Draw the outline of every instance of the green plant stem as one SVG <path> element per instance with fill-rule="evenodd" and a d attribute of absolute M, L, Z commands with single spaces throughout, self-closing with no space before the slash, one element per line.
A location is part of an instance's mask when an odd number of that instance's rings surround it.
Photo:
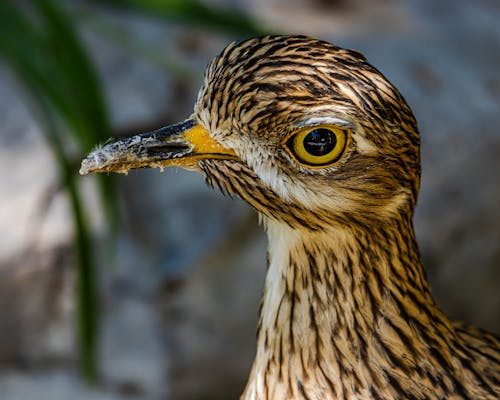
<path fill-rule="evenodd" d="M 85 221 L 80 198 L 76 184 L 73 176 L 68 172 L 64 178 L 69 196 L 76 236 L 75 242 L 77 258 L 77 312 L 78 334 L 80 353 L 80 370 L 88 382 L 95 382 L 97 379 L 97 352 L 98 322 L 97 289 L 95 271 L 92 258 L 92 247 L 88 228 Z"/>
<path fill-rule="evenodd" d="M 44 106 L 44 102 L 41 98 L 38 103 L 41 109 L 39 121 L 43 121 L 45 127 L 44 132 L 56 159 L 64 186 L 67 191 L 73 220 L 74 232 L 74 241 L 77 271 L 76 282 L 77 337 L 79 345 L 79 357 L 80 371 L 88 383 L 96 383 L 98 375 L 97 367 L 98 341 L 98 297 L 97 282 L 93 257 L 94 253 L 89 229 L 86 222 L 86 218 L 76 180 L 76 174 L 72 167 L 70 160 L 66 156 L 61 138 L 61 134 L 57 132 L 57 126 L 52 119 L 50 110 Z"/>

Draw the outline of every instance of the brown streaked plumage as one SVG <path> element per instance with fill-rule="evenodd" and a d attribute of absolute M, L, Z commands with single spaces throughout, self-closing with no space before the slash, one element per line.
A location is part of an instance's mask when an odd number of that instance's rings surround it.
<path fill-rule="evenodd" d="M 219 187 L 223 192 L 243 198 L 258 211 L 269 236 L 269 262 L 258 329 L 257 350 L 252 371 L 242 399 L 496 399 L 500 397 L 500 344 L 496 337 L 478 329 L 449 321 L 436 305 L 429 288 L 419 254 L 412 223 L 418 193 L 420 172 L 418 128 L 412 112 L 396 88 L 358 53 L 302 36 L 269 36 L 230 44 L 209 66 L 191 119 L 182 124 L 117 142 L 95 151 L 83 162 L 81 172 L 122 171 L 138 167 L 179 165 L 202 172 L 210 185 Z"/>

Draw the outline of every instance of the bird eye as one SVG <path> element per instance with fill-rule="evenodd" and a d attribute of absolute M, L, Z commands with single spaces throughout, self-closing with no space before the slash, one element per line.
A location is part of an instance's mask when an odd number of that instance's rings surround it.
<path fill-rule="evenodd" d="M 348 138 L 348 130 L 335 126 L 315 126 L 301 129 L 293 133 L 286 141 L 286 146 L 287 150 L 298 163 L 316 168 L 330 166 L 339 160 L 343 155 L 347 146 Z"/>

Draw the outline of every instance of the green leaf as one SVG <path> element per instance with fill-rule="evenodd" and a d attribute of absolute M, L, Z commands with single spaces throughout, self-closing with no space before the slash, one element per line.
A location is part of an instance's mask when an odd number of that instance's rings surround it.
<path fill-rule="evenodd" d="M 1 0 L 0 5 L 0 58 L 6 62 L 25 87 L 32 100 L 31 105 L 39 120 L 58 166 L 60 177 L 69 196 L 73 218 L 77 264 L 77 309 L 81 370 L 83 375 L 90 381 L 95 380 L 97 371 L 96 359 L 97 349 L 98 317 L 96 282 L 91 236 L 86 223 L 87 218 L 78 190 L 77 177 L 66 135 L 72 134 L 79 149 L 78 159 L 97 143 L 104 140 L 110 136 L 109 120 L 97 76 L 72 24 L 57 3 L 49 0 L 33 0 L 24 3 L 22 8 L 15 0 Z M 99 177 L 103 202 L 107 210 L 109 220 L 114 222 L 117 214 L 112 183 L 110 177 Z"/>
<path fill-rule="evenodd" d="M 248 36 L 259 36 L 269 33 L 269 31 L 261 27 L 257 22 L 247 15 L 239 11 L 213 6 L 209 6 L 197 0 L 101 0 L 94 2 L 121 8 L 126 8 L 137 11 L 146 13 L 153 16 L 162 17 L 177 21 L 207 28 L 233 34 Z"/>

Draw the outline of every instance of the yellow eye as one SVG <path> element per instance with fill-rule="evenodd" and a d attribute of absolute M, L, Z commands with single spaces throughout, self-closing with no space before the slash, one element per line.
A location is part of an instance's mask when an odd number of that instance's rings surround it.
<path fill-rule="evenodd" d="M 324 126 L 317 126 L 304 128 L 295 132 L 286 140 L 285 144 L 288 151 L 296 161 L 309 167 L 318 168 L 329 166 L 337 162 L 344 155 L 348 142 L 348 130 L 335 126 L 326 125 Z"/>

